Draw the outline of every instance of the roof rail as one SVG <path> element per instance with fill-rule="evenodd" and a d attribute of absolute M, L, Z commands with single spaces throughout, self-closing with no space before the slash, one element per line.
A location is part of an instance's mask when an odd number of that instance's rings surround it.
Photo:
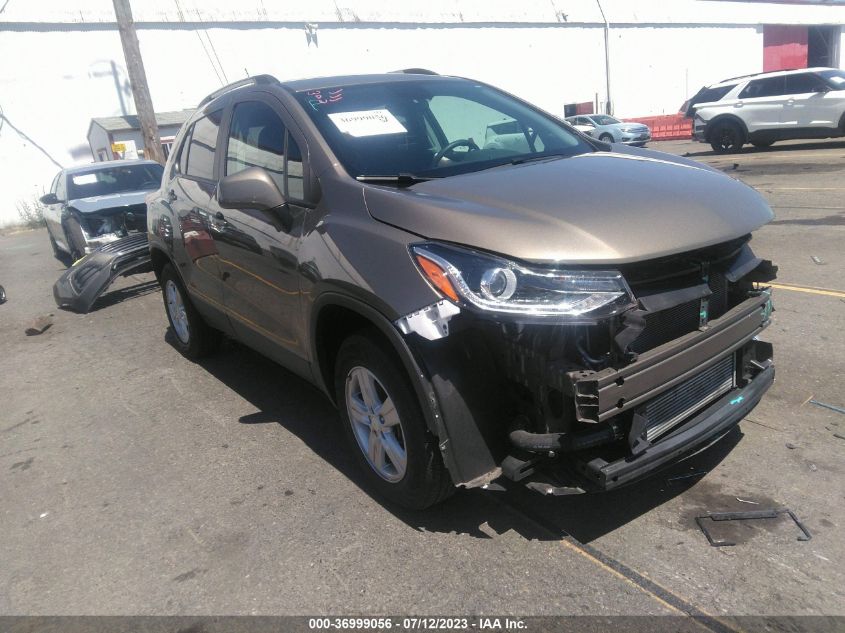
<path fill-rule="evenodd" d="M 440 75 L 433 71 L 427 69 L 419 68 L 407 68 L 391 71 L 389 73 L 411 74 L 430 75 Z"/>
<path fill-rule="evenodd" d="M 793 68 L 787 69 L 781 69 L 774 71 L 766 71 L 728 78 L 721 81 L 717 83 L 723 83 L 729 81 L 733 81 L 766 74 L 772 74 L 778 72 L 787 72 L 799 70 L 805 70 L 807 69 Z"/>
<path fill-rule="evenodd" d="M 201 108 L 214 99 L 233 90 L 246 86 L 255 85 L 279 84 L 278 80 L 270 74 L 261 74 L 243 79 L 224 86 L 208 95 L 200 102 L 198 107 Z"/>

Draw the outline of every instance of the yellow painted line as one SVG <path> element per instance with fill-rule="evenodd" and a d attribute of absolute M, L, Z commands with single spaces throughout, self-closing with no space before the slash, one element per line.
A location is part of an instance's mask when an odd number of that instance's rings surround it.
<path fill-rule="evenodd" d="M 845 292 L 834 290 L 821 288 L 802 286 L 787 284 L 770 283 L 769 286 L 777 289 L 788 290 L 807 293 L 841 298 L 845 298 Z"/>
<path fill-rule="evenodd" d="M 669 610 L 679 613 L 685 616 L 691 616 L 687 612 L 669 603 L 651 591 L 635 582 L 623 574 L 568 540 L 564 539 L 559 542 L 569 549 L 581 555 L 605 571 L 610 573 L 630 585 L 638 589 Z M 662 586 L 653 579 L 641 572 L 636 572 L 658 587 L 667 594 L 672 596 L 682 603 L 690 605 L 706 617 L 715 620 L 726 629 L 737 633 L 741 633 L 742 629 L 737 629 L 695 605 Z M 700 622 L 694 617 L 689 618 L 703 629 L 710 631 L 711 629 Z"/>
<path fill-rule="evenodd" d="M 601 569 L 640 591 L 669 610 L 689 617 L 696 625 L 705 630 L 712 632 L 712 628 L 699 621 L 695 615 L 668 602 L 645 586 L 638 583 L 623 573 L 609 565 L 585 548 L 580 547 L 578 542 L 565 534 L 558 542 L 568 549 L 580 555 Z M 638 571 L 626 564 L 620 564 L 660 589 L 664 593 L 676 599 L 679 603 L 697 611 L 705 617 L 717 621 L 724 629 L 738 633 L 743 633 L 742 629 L 738 629 L 728 624 L 659 584 L 646 574 Z M 517 508 L 501 501 L 495 500 L 498 505 L 528 521 L 535 524 L 544 531 L 558 533 Z"/>
<path fill-rule="evenodd" d="M 686 612 L 667 602 L 658 596 L 636 583 L 620 572 L 616 570 L 566 540 L 561 540 L 560 543 L 572 551 L 579 554 L 596 565 L 639 590 L 645 593 L 666 608 L 670 610 L 684 615 L 688 615 Z"/>

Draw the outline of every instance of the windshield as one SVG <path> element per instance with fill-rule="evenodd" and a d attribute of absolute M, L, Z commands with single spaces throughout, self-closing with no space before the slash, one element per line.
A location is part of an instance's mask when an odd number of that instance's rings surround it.
<path fill-rule="evenodd" d="M 610 116 L 604 115 L 592 115 L 591 118 L 596 124 L 601 126 L 617 124 L 621 123 L 620 121 Z"/>
<path fill-rule="evenodd" d="M 88 171 L 71 173 L 68 178 L 68 199 L 76 199 L 134 191 L 152 190 L 160 187 L 163 171 L 163 166 L 157 164 L 145 163 L 134 165 L 124 165 L 113 167 L 92 169 Z"/>
<path fill-rule="evenodd" d="M 297 93 L 297 97 L 348 172 L 354 177 L 412 175 L 427 177 L 442 177 L 545 156 L 572 155 L 593 151 L 592 147 L 556 119 L 543 114 L 492 88 L 463 80 L 421 80 L 334 87 Z"/>
<path fill-rule="evenodd" d="M 845 70 L 828 70 L 817 73 L 821 76 L 832 86 L 834 90 L 845 90 Z"/>

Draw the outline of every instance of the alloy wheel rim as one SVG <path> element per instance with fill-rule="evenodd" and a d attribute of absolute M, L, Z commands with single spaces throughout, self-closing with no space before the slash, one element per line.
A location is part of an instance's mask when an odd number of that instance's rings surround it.
<path fill-rule="evenodd" d="M 168 280 L 165 289 L 168 313 L 176 334 L 180 341 L 184 344 L 188 344 L 190 339 L 190 334 L 187 315 L 181 293 L 176 285 L 172 280 Z"/>
<path fill-rule="evenodd" d="M 394 402 L 378 378 L 366 368 L 358 366 L 351 369 L 347 377 L 345 391 L 347 412 L 354 436 L 369 465 L 383 479 L 391 483 L 396 483 L 402 480 L 407 470 L 407 455 L 404 430 Z"/>

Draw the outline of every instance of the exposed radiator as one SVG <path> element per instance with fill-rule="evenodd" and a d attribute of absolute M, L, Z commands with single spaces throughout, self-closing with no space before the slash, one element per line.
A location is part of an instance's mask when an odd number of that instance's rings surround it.
<path fill-rule="evenodd" d="M 735 382 L 735 355 L 731 354 L 695 376 L 646 403 L 639 412 L 646 420 L 646 438 L 651 441 L 668 431 L 693 413 L 732 388 Z"/>

